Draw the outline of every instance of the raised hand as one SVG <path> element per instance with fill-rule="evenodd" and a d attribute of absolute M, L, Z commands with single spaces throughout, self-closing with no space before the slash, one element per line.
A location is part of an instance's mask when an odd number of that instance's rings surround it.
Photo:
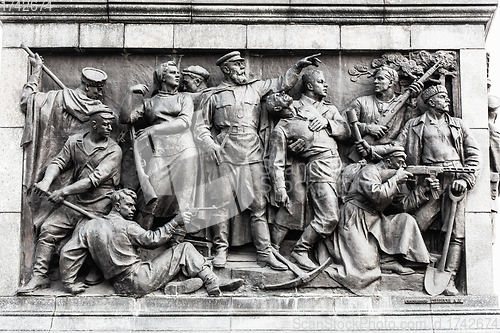
<path fill-rule="evenodd" d="M 144 96 L 149 90 L 149 88 L 144 84 L 136 84 L 138 85 L 131 86 L 129 89 L 129 91 L 135 94 L 140 94 Z"/>
<path fill-rule="evenodd" d="M 321 55 L 321 53 L 317 53 L 317 54 L 312 55 L 304 58 L 300 60 L 296 63 L 296 66 L 301 69 L 311 65 L 318 67 L 321 62 L 317 57 Z"/>

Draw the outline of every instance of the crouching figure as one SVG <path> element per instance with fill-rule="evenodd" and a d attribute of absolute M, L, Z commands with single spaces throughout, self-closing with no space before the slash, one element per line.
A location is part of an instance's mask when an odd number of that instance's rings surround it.
<path fill-rule="evenodd" d="M 237 279 L 222 281 L 213 273 L 204 257 L 189 243 L 180 243 L 169 248 L 152 260 L 142 261 L 137 251 L 138 248 L 154 249 L 167 243 L 176 228 L 190 222 L 192 212 L 183 212 L 167 223 L 155 230 L 146 230 L 132 220 L 135 213 L 136 194 L 132 190 L 124 189 L 112 193 L 112 211 L 106 216 L 88 221 L 74 233 L 71 239 L 63 248 L 61 252 L 60 263 L 63 285 L 66 291 L 73 294 L 82 293 L 86 287 L 84 283 L 76 282 L 78 272 L 89 253 L 112 285 L 117 294 L 137 296 L 142 296 L 164 287 L 166 292 L 174 289 L 167 285 L 181 270 L 187 276 L 191 278 L 176 286 L 177 293 L 187 293 L 196 291 L 204 284 L 209 296 L 220 296 L 222 291 L 232 291 L 243 285 L 243 279 Z"/>

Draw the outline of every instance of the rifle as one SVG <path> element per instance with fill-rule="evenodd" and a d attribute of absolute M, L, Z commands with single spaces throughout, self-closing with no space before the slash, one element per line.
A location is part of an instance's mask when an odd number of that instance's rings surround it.
<path fill-rule="evenodd" d="M 409 88 L 403 94 L 398 97 L 394 103 L 390 105 L 386 113 L 386 115 L 383 119 L 383 123 L 378 123 L 381 125 L 385 125 L 390 123 L 390 122 L 407 101 L 410 97 L 412 92 Z M 419 78 L 416 82 L 420 82 L 422 84 L 426 82 L 433 74 L 439 67 L 441 65 L 442 59 L 440 59 Z M 370 143 L 374 141 L 366 140 Z"/>
<path fill-rule="evenodd" d="M 134 158 L 136 169 L 143 194 L 146 204 L 148 205 L 152 203 L 157 200 L 157 196 L 154 189 L 150 183 L 149 176 L 145 173 L 142 162 L 143 160 L 141 156 L 139 151 L 138 142 L 135 137 L 136 132 L 134 127 L 132 124 L 130 127 L 130 134 L 133 146 Z"/>
<path fill-rule="evenodd" d="M 43 64 L 42 66 L 42 70 L 47 73 L 52 80 L 62 89 L 66 88 L 65 87 L 65 86 L 55 75 L 55 74 Z M 34 58 L 36 56 L 35 55 L 23 42 L 21 45 L 21 48 L 25 50 L 28 54 L 30 56 Z"/>
<path fill-rule="evenodd" d="M 436 179 L 437 175 L 443 173 L 475 173 L 476 169 L 472 167 L 457 167 L 435 166 L 411 165 L 407 166 L 405 170 L 415 175 L 426 175 L 432 179 Z M 438 190 L 431 188 L 431 192 L 434 199 L 438 199 L 439 195 Z"/>
<path fill-rule="evenodd" d="M 214 211 L 223 209 L 215 206 L 210 206 L 212 207 L 195 207 L 189 208 L 186 210 L 194 214 L 192 215 L 195 216 L 201 211 Z"/>

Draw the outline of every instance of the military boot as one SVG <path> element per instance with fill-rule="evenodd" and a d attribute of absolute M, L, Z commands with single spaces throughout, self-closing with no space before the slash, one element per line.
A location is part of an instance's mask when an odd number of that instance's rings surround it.
<path fill-rule="evenodd" d="M 215 256 L 212 262 L 213 267 L 221 268 L 225 267 L 227 260 L 227 255 L 229 243 L 228 241 L 229 235 L 229 221 L 225 221 L 212 226 L 212 230 L 214 235 L 213 240 L 215 247 Z"/>
<path fill-rule="evenodd" d="M 311 271 L 317 268 L 317 266 L 309 257 L 309 252 L 315 243 L 319 240 L 320 236 L 313 228 L 309 225 L 304 231 L 299 239 L 295 245 L 291 254 L 291 259 L 301 268 L 307 271 Z"/>
<path fill-rule="evenodd" d="M 200 289 L 203 285 L 203 280 L 197 277 L 195 278 L 191 278 L 184 281 L 180 281 L 168 283 L 164 288 L 164 293 L 167 295 L 174 295 L 189 294 L 194 292 Z"/>
<path fill-rule="evenodd" d="M 28 294 L 37 290 L 50 287 L 50 279 L 48 278 L 48 274 L 50 261 L 54 251 L 54 246 L 38 243 L 36 247 L 35 262 L 33 268 L 33 273 L 32 277 L 28 283 L 24 286 L 17 290 L 17 294 L 20 295 Z"/>
<path fill-rule="evenodd" d="M 197 275 L 202 279 L 206 289 L 209 296 L 220 296 L 222 293 L 222 291 L 233 291 L 237 289 L 243 285 L 243 279 L 222 279 L 221 281 L 209 267 L 206 267 Z"/>
<path fill-rule="evenodd" d="M 284 271 L 288 269 L 288 267 L 275 258 L 271 250 L 271 246 L 269 228 L 267 222 L 263 221 L 252 221 L 251 226 L 252 235 L 257 252 L 257 264 L 262 267 L 266 266 L 266 265 L 275 270 Z"/>
<path fill-rule="evenodd" d="M 456 287 L 455 282 L 456 275 L 460 266 L 461 258 L 462 244 L 455 242 L 451 242 L 450 244 L 446 262 L 445 270 L 451 273 L 451 277 L 447 287 L 446 288 L 443 293 L 446 296 L 455 296 L 459 295 L 459 291 Z"/>
<path fill-rule="evenodd" d="M 273 247 L 274 248 L 279 251 L 280 246 L 286 236 L 289 230 L 285 227 L 281 226 L 277 224 L 269 224 L 271 243 Z"/>
<path fill-rule="evenodd" d="M 380 264 L 381 272 L 384 273 L 395 273 L 401 275 L 407 275 L 415 273 L 415 271 L 409 267 L 405 267 L 398 262 L 394 257 L 394 256 L 386 254 L 387 253 L 382 252 L 381 255 L 380 260 Z"/>

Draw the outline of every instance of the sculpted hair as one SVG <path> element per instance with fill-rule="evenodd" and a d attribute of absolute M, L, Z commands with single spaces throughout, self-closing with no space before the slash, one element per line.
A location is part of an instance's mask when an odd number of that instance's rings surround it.
<path fill-rule="evenodd" d="M 177 64 L 173 61 L 168 61 L 157 66 L 153 74 L 153 91 L 159 91 L 161 88 L 161 84 L 165 78 L 168 67 L 173 67 L 177 68 Z"/>
<path fill-rule="evenodd" d="M 399 82 L 399 75 L 397 71 L 390 67 L 386 66 L 381 66 L 376 70 L 375 74 L 377 74 L 381 72 L 383 72 L 387 73 L 386 77 L 391 80 L 395 83 Z"/>
<path fill-rule="evenodd" d="M 135 203 L 137 200 L 137 196 L 135 192 L 133 190 L 129 189 L 121 189 L 114 192 L 113 193 L 111 197 L 111 202 L 113 207 L 122 200 L 126 197 L 129 197 L 133 199 Z"/>
<path fill-rule="evenodd" d="M 305 86 L 309 83 L 313 83 L 317 75 L 321 75 L 322 73 L 323 72 L 317 69 L 312 69 L 307 71 L 303 74 L 302 78 L 304 86 Z"/>

